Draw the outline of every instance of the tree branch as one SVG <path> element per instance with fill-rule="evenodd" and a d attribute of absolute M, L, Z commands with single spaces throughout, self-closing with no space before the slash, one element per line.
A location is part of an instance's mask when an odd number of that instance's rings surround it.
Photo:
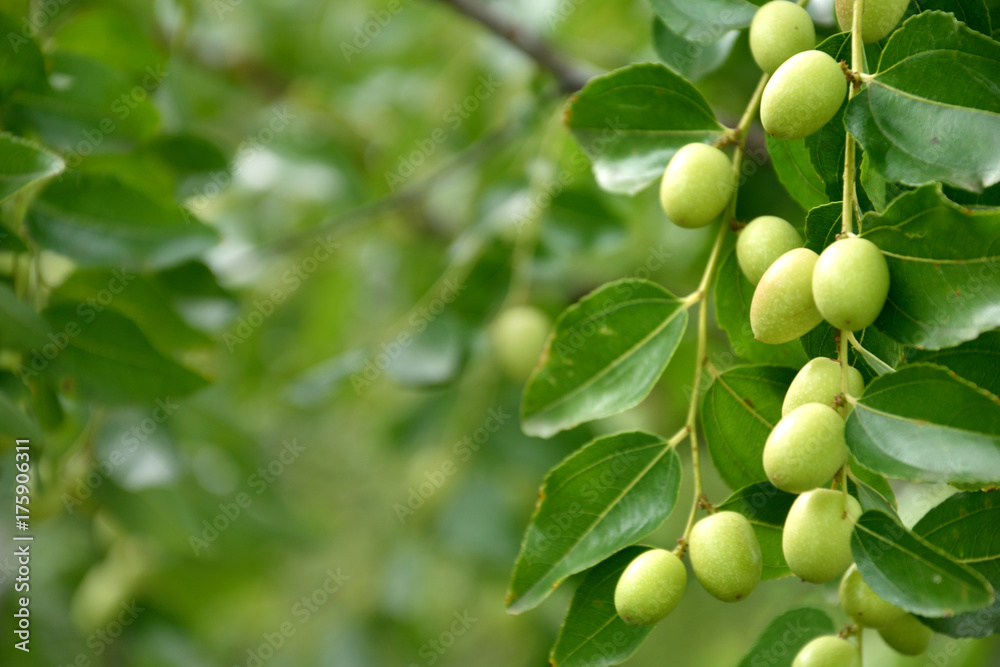
<path fill-rule="evenodd" d="M 572 93 L 581 89 L 590 77 L 585 73 L 556 53 L 546 41 L 539 36 L 512 22 L 495 11 L 489 6 L 477 0 L 436 0 L 450 6 L 456 11 L 481 24 L 534 60 L 539 66 L 552 74 L 558 82 L 562 93 Z"/>

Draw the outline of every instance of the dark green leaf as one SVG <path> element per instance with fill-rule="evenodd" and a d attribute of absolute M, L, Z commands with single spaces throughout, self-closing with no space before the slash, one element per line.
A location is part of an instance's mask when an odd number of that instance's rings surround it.
<path fill-rule="evenodd" d="M 7 99 L 13 91 L 20 89 L 36 92 L 45 91 L 48 87 L 44 60 L 37 42 L 29 31 L 23 25 L 6 14 L 0 14 L 0 32 L 4 37 L 0 42 L 0 95 Z"/>
<path fill-rule="evenodd" d="M 565 122 L 593 163 L 595 176 L 602 187 L 613 192 L 634 194 L 661 176 L 674 153 L 688 143 L 700 142 L 711 143 L 723 135 L 725 130 L 700 92 L 686 80 L 662 64 L 644 63 L 628 66 L 591 79 L 583 89 L 571 98 L 565 114 Z"/>
<path fill-rule="evenodd" d="M 757 9 L 766 0 L 652 0 L 653 7 L 661 19 L 677 33 L 689 39 L 697 39 L 711 37 L 718 39 L 728 30 L 743 28 L 749 26 Z"/>
<path fill-rule="evenodd" d="M 826 193 L 824 181 L 813 166 L 804 139 L 791 141 L 781 140 L 765 134 L 767 149 L 778 177 L 782 184 L 792 197 L 807 211 L 830 201 Z"/>
<path fill-rule="evenodd" d="M 0 202 L 5 201 L 22 189 L 31 184 L 60 173 L 66 166 L 60 157 L 28 141 L 3 132 L 0 136 Z"/>
<path fill-rule="evenodd" d="M 527 529 L 513 572 L 507 597 L 509 613 L 520 613 L 539 605 L 565 577 L 588 568 L 653 531 L 668 517 L 676 503 L 682 466 L 675 450 L 659 437 L 640 431 L 604 437 L 593 441 L 552 469 L 546 477 L 535 513 Z"/>
<path fill-rule="evenodd" d="M 762 580 L 767 580 L 779 578 L 790 574 L 782 549 L 782 534 L 783 526 L 789 510 L 796 496 L 780 490 L 776 488 L 768 482 L 760 482 L 738 490 L 719 506 L 719 510 L 734 511 L 744 515 L 751 523 L 760 544 L 763 562 Z"/>
<path fill-rule="evenodd" d="M 3 319 L 3 325 L 0 329 L 0 346 L 21 350 L 26 350 L 49 343 L 47 336 L 50 332 L 49 326 L 37 312 L 27 304 L 18 299 L 14 293 L 6 284 L 0 283 L 0 315 Z"/>
<path fill-rule="evenodd" d="M 733 490 L 768 480 L 762 464 L 762 455 L 765 442 L 773 427 L 781 417 L 781 407 L 786 391 L 796 373 L 795 369 L 775 366 L 744 366 L 731 369 L 715 376 L 702 401 L 701 418 L 706 441 L 714 464 L 724 482 Z"/>
<path fill-rule="evenodd" d="M 1000 399 L 959 378 L 945 368 L 926 364 L 909 365 L 872 381 L 847 420 L 846 435 L 849 448 L 863 465 L 888 476 L 911 481 L 991 485 L 1000 479 Z"/>
<path fill-rule="evenodd" d="M 901 362 L 904 348 L 874 327 L 869 327 L 859 332 L 855 332 L 855 336 L 867 353 L 859 353 L 850 345 L 848 352 L 848 363 L 856 368 L 862 375 L 866 383 L 888 372 Z M 807 355 L 811 358 L 820 357 L 835 358 L 839 355 L 836 340 L 838 331 L 825 322 L 821 323 L 800 339 Z"/>
<path fill-rule="evenodd" d="M 629 626 L 618 616 L 614 602 L 614 593 L 619 578 L 630 562 L 649 549 L 639 546 L 625 548 L 589 570 L 575 592 L 558 637 L 550 655 L 550 664 L 554 667 L 601 667 L 619 664 L 629 658 L 652 630 L 653 626 Z"/>
<path fill-rule="evenodd" d="M 734 31 L 717 34 L 710 34 L 690 39 L 677 34 L 659 18 L 653 18 L 653 45 L 659 57 L 670 69 L 691 81 L 695 81 L 719 68 L 727 59 L 736 41 L 738 33 Z"/>
<path fill-rule="evenodd" d="M 626 279 L 602 286 L 565 311 L 557 321 L 542 357 L 542 364 L 530 378 L 524 393 L 521 409 L 523 430 L 526 434 L 546 437 L 584 422 L 617 414 L 637 404 L 648 395 L 676 350 L 687 324 L 686 306 L 677 298 L 662 288 L 648 281 Z"/>
<path fill-rule="evenodd" d="M 841 233 L 842 204 L 840 200 L 811 209 L 807 214 L 805 228 L 805 246 L 817 253 L 821 253 L 823 249 L 835 241 L 837 234 Z"/>
<path fill-rule="evenodd" d="M 883 476 L 873 472 L 862 466 L 854 457 L 850 455 L 850 476 L 848 480 L 848 491 L 857 498 L 863 510 L 876 509 L 882 511 L 891 516 L 896 516 L 895 498 L 891 488 L 887 481 Z"/>
<path fill-rule="evenodd" d="M 833 622 L 824 612 L 811 608 L 797 608 L 783 613 L 770 623 L 740 663 L 738 667 L 791 667 L 794 658 L 803 647 L 814 638 L 834 633 L 835 629 Z"/>
<path fill-rule="evenodd" d="M 1000 331 L 987 331 L 974 340 L 949 349 L 928 351 L 916 351 L 906 356 L 909 362 L 925 362 L 945 366 L 963 378 L 1000 397 Z"/>
<path fill-rule="evenodd" d="M 904 21 L 913 15 L 925 11 L 937 11 L 950 12 L 960 21 L 964 23 L 970 28 L 988 36 L 992 35 L 990 15 L 987 7 L 983 0 L 911 0 L 903 19 Z"/>

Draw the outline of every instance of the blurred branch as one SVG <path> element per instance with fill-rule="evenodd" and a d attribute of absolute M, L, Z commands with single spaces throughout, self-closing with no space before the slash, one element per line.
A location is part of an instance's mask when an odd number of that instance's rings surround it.
<path fill-rule="evenodd" d="M 557 80 L 562 93 L 572 93 L 581 89 L 590 77 L 584 72 L 563 58 L 543 39 L 525 28 L 510 21 L 479 0 L 436 0 L 450 6 L 456 11 L 481 24 L 533 59 L 540 67 L 550 72 Z"/>

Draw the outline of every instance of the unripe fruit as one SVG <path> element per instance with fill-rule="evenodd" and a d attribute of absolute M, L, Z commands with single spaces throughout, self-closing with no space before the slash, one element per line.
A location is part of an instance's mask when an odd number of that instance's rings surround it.
<path fill-rule="evenodd" d="M 817 131 L 833 118 L 846 96 L 847 84 L 844 73 L 837 61 L 825 53 L 815 50 L 808 50 L 792 56 L 777 69 L 766 85 L 761 102 L 760 115 L 763 128 L 776 138 L 790 140 L 803 138 Z"/>
<path fill-rule="evenodd" d="M 734 602 L 745 598 L 755 589 L 761 578 L 762 570 L 762 556 L 758 540 L 749 520 L 738 512 L 722 511 L 702 519 L 693 528 L 688 542 L 692 568 L 698 580 L 711 595 L 725 602 Z"/>
<path fill-rule="evenodd" d="M 763 5 L 756 12 L 749 30 L 749 44 L 754 59 L 764 72 L 773 73 L 782 63 L 795 54 L 813 48 L 815 44 L 815 29 L 809 13 L 802 7 L 795 3 L 782 0 L 776 0 Z"/>
<path fill-rule="evenodd" d="M 809 403 L 799 407 L 778 422 L 767 439 L 763 452 L 763 466 L 769 479 L 777 488 L 792 493 L 801 493 L 814 489 L 827 482 L 847 461 L 848 451 L 845 439 L 845 423 L 839 413 L 830 406 L 817 403 Z"/>
<path fill-rule="evenodd" d="M 842 579 L 839 588 L 839 598 L 840 604 L 846 614 L 856 623 L 865 627 L 876 628 L 883 628 L 899 621 L 906 615 L 905 611 L 879 597 L 864 581 L 856 565 L 852 564 Z"/>
<path fill-rule="evenodd" d="M 752 284 L 757 285 L 765 272 L 776 260 L 788 251 L 798 248 L 802 245 L 802 240 L 797 230 L 789 223 L 780 217 L 772 216 L 760 216 L 751 221 L 739 234 L 736 247 L 737 261 L 743 273 Z M 780 0 L 784 5 L 790 3 Z"/>
<path fill-rule="evenodd" d="M 888 35 L 896 27 L 905 12 L 910 0 L 865 0 L 862 18 L 862 40 L 866 43 L 878 41 Z M 854 0 L 836 0 L 835 7 L 838 23 L 842 31 L 852 31 L 853 17 Z"/>
<path fill-rule="evenodd" d="M 736 183 L 732 165 L 726 154 L 717 148 L 701 143 L 687 144 L 676 152 L 668 164 L 661 182 L 660 199 L 663 210 L 673 223 L 686 228 L 704 227 L 720 216 L 734 194 Z"/>
<path fill-rule="evenodd" d="M 819 637 L 811 641 L 802 648 L 793 661 L 792 667 L 861 667 L 861 660 L 857 648 L 846 640 L 831 635 Z"/>
<path fill-rule="evenodd" d="M 521 381 L 526 379 L 536 364 L 543 349 L 550 329 L 551 324 L 546 314 L 534 306 L 524 305 L 509 308 L 499 315 L 490 328 L 490 337 L 492 350 L 503 371 L 514 380 Z"/>
<path fill-rule="evenodd" d="M 910 614 L 905 614 L 903 618 L 889 626 L 878 631 L 880 635 L 887 645 L 899 653 L 910 656 L 920 655 L 925 652 L 933 635 L 933 631 Z"/>
<path fill-rule="evenodd" d="M 823 320 L 815 306 L 812 291 L 812 273 L 819 256 L 807 248 L 797 248 L 782 255 L 767 269 L 757 286 L 751 302 L 750 323 L 756 340 L 769 344 L 779 344 L 793 340 L 807 333 Z"/>
<path fill-rule="evenodd" d="M 628 624 L 636 626 L 652 625 L 661 620 L 675 608 L 681 599 L 686 583 L 687 576 L 685 567 L 678 557 L 669 551 L 653 549 L 638 556 L 626 567 L 617 584 L 615 592 L 615 606 L 619 616 Z"/>
<path fill-rule="evenodd" d="M 782 547 L 785 558 L 792 572 L 801 579 L 814 583 L 824 583 L 840 576 L 853 561 L 850 544 L 851 535 L 855 524 L 862 511 L 860 504 L 852 496 L 847 496 L 847 511 L 845 516 L 844 493 L 828 489 L 816 489 L 801 495 L 794 501 L 786 519 L 782 536 Z"/>
<path fill-rule="evenodd" d="M 797 374 L 786 392 L 782 408 L 782 417 L 786 416 L 800 406 L 809 403 L 820 403 L 829 406 L 841 392 L 841 366 L 836 360 L 825 358 L 813 358 Z M 848 365 L 848 390 L 851 395 L 857 397 L 861 395 L 864 389 L 863 375 L 855 368 Z"/>
<path fill-rule="evenodd" d="M 813 275 L 813 293 L 816 305 L 823 318 L 836 328 L 854 331 L 862 329 L 872 324 L 881 312 L 888 294 L 890 277 L 887 263 L 881 250 L 873 242 L 857 237 L 850 237 L 836 241 L 822 251 Z"/>

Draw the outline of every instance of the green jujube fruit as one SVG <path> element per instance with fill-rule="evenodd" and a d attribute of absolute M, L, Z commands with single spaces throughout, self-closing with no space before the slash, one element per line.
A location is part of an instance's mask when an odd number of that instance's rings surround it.
<path fill-rule="evenodd" d="M 853 561 L 850 541 L 855 523 L 862 513 L 862 508 L 856 499 L 846 495 L 847 512 L 845 513 L 845 496 L 842 491 L 827 489 L 815 489 L 802 494 L 793 502 L 786 519 L 782 534 L 782 550 L 789 568 L 797 577 L 812 583 L 823 583 L 834 580 L 842 574 Z"/>
<path fill-rule="evenodd" d="M 845 613 L 856 623 L 865 627 L 876 628 L 884 628 L 900 620 L 906 615 L 905 611 L 879 597 L 863 579 L 855 564 L 852 564 L 842 579 L 838 591 L 840 604 Z"/>
<path fill-rule="evenodd" d="M 912 615 L 906 613 L 901 619 L 885 628 L 879 630 L 880 635 L 887 645 L 902 655 L 916 656 L 925 652 L 933 635 L 933 631 Z"/>
<path fill-rule="evenodd" d="M 762 5 L 754 15 L 749 32 L 749 42 L 752 55 L 759 67 L 767 73 L 772 73 L 783 63 L 795 54 L 814 48 L 816 39 L 814 25 L 808 11 L 794 2 L 783 0 L 775 0 Z"/>
<path fill-rule="evenodd" d="M 685 567 L 679 558 L 667 550 L 653 549 L 638 556 L 626 567 L 617 584 L 614 597 L 615 605 L 618 614 L 627 624 L 635 626 L 647 626 L 657 623 L 670 613 L 680 601 L 686 584 L 687 576 Z"/>
<path fill-rule="evenodd" d="M 829 635 L 816 638 L 804 646 L 796 656 L 791 667 L 861 667 L 861 659 L 857 649 L 852 643 L 835 636 Z"/>
<path fill-rule="evenodd" d="M 809 50 L 794 55 L 778 68 L 767 83 L 761 100 L 760 117 L 765 130 L 778 139 L 792 140 L 806 137 L 818 130 L 831 120 L 843 102 L 847 93 L 847 82 L 841 66 L 829 55 L 817 50 Z"/>
<path fill-rule="evenodd" d="M 730 511 L 722 511 L 704 518 L 693 527 L 689 541 L 689 551 L 692 569 L 701 585 L 713 596 L 725 602 L 733 602 L 746 598 L 758 586 L 762 573 L 762 557 L 759 542 L 749 520 L 741 514 Z"/>
<path fill-rule="evenodd" d="M 661 181 L 660 194 L 661 206 L 670 220 L 681 227 L 696 228 L 706 226 L 721 215 L 735 192 L 736 184 L 735 174 L 729 158 L 720 149 L 701 143 L 692 143 L 684 146 L 676 152 L 668 164 Z"/>
<path fill-rule="evenodd" d="M 800 406 L 809 403 L 819 403 L 831 406 L 835 398 L 841 393 L 841 366 L 836 360 L 825 358 L 814 358 L 799 370 L 786 392 L 782 407 L 783 418 Z M 855 397 L 860 396 L 864 389 L 863 375 L 855 368 L 848 365 L 848 392 Z M 845 404 L 845 414 L 849 413 L 850 405 Z"/>
<path fill-rule="evenodd" d="M 765 272 L 777 259 L 787 252 L 802 246 L 802 239 L 797 230 L 785 220 L 776 216 L 760 216 L 751 221 L 739 234 L 736 247 L 737 261 L 743 273 L 752 284 L 757 285 Z M 779 0 L 784 4 L 789 4 L 784 0 Z"/>
<path fill-rule="evenodd" d="M 763 466 L 769 479 L 774 486 L 790 493 L 801 493 L 814 489 L 827 482 L 847 461 L 848 451 L 845 439 L 845 424 L 840 414 L 830 406 L 817 403 L 808 403 L 795 409 L 776 424 L 766 441 L 763 452 Z"/>
<path fill-rule="evenodd" d="M 853 331 L 865 328 L 875 321 L 885 304 L 889 289 L 890 276 L 886 260 L 880 249 L 873 242 L 857 237 L 849 237 L 835 242 L 823 250 L 813 272 L 812 290 L 817 309 L 825 320 L 836 328 Z"/>
<path fill-rule="evenodd" d="M 862 42 L 869 43 L 879 41 L 888 35 L 897 25 L 905 13 L 910 0 L 865 0 L 862 18 Z M 838 23 L 842 31 L 851 32 L 853 24 L 853 16 L 854 0 L 835 0 L 835 9 Z"/>
<path fill-rule="evenodd" d="M 508 376 L 517 381 L 525 380 L 537 363 L 542 352 L 550 330 L 551 322 L 544 312 L 533 306 L 523 305 L 509 308 L 502 312 L 493 323 L 489 331 L 491 345 L 494 355 L 502 369 Z"/>
<path fill-rule="evenodd" d="M 807 333 L 821 322 L 822 318 L 815 306 L 812 293 L 812 275 L 818 256 L 814 251 L 804 248 L 797 248 L 782 255 L 767 269 L 757 286 L 751 301 L 750 322 L 755 339 L 766 344 L 780 344 L 796 339 Z"/>

